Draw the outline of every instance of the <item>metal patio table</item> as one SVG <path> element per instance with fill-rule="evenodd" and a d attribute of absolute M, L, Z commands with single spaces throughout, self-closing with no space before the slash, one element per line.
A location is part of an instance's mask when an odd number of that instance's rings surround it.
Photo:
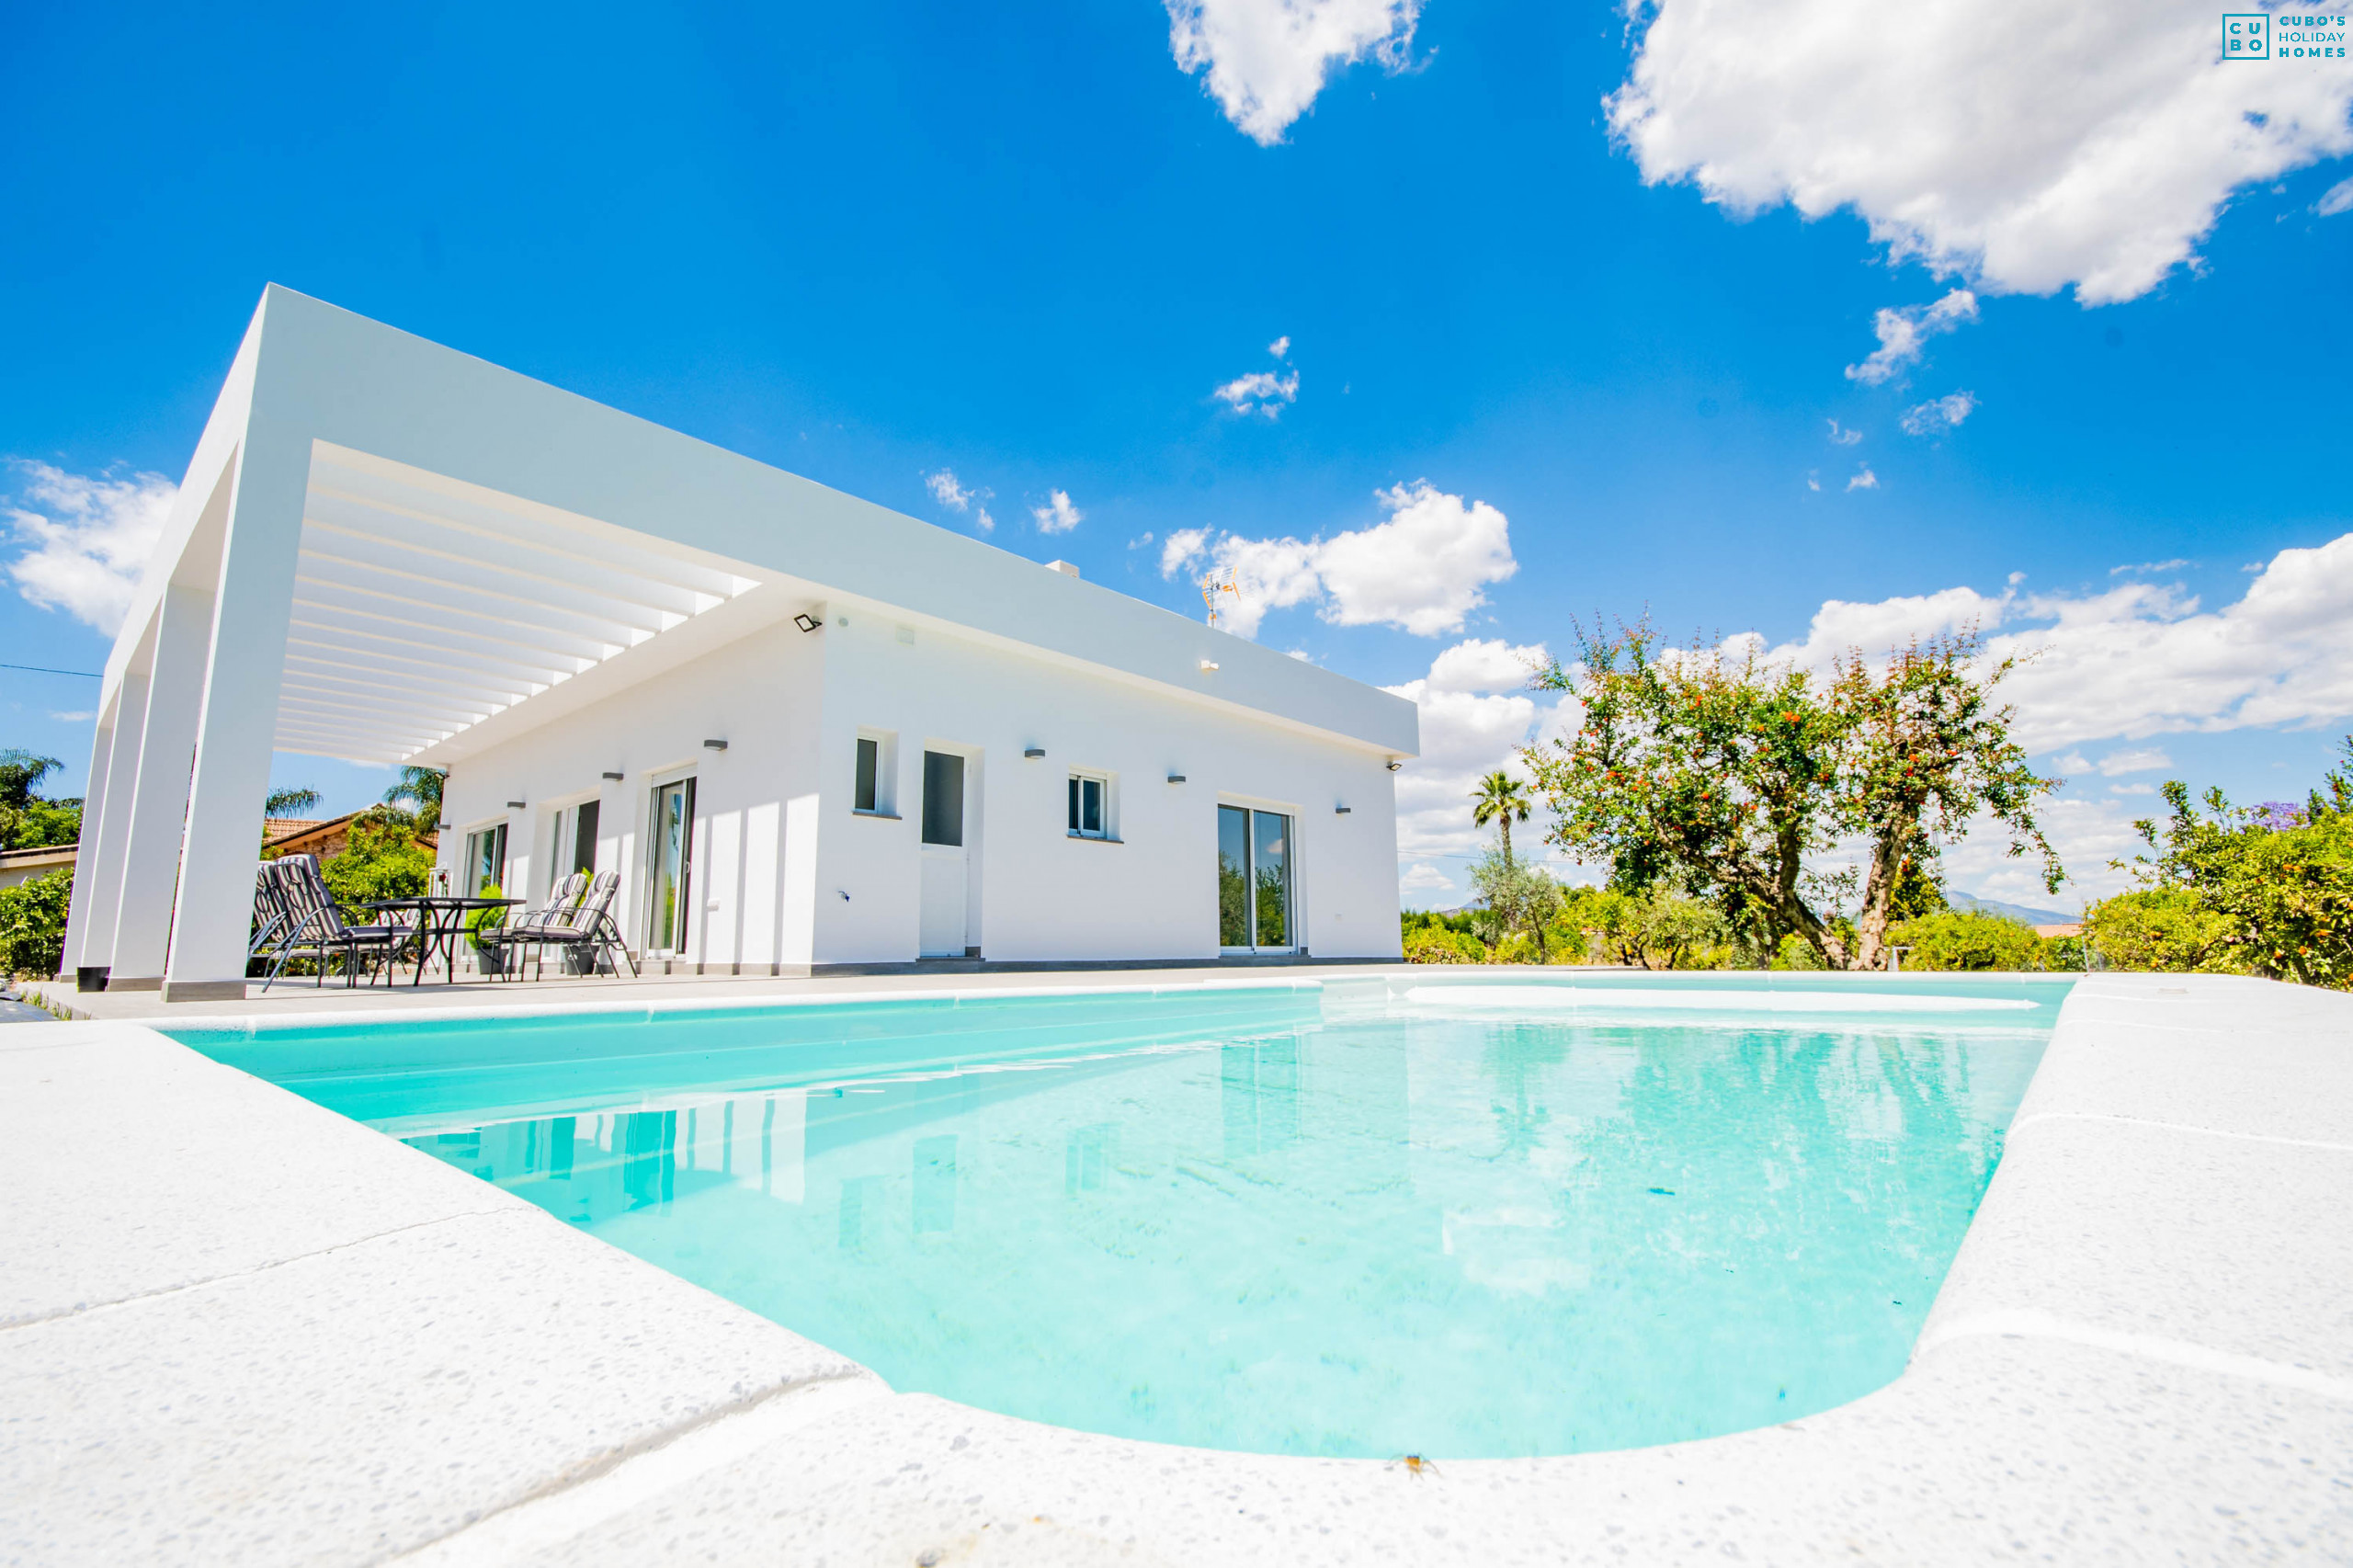
<path fill-rule="evenodd" d="M 411 985 L 420 984 L 429 960 L 438 948 L 445 966 L 445 983 L 455 983 L 454 951 L 466 915 L 480 910 L 510 908 L 529 902 L 521 898 L 439 895 L 426 895 L 369 903 L 360 906 L 370 911 L 416 911 L 414 940 L 417 943 L 417 965 Z"/>

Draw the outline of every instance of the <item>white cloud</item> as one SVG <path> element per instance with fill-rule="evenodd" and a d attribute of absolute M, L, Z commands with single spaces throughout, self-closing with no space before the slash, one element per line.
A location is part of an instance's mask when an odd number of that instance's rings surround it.
<path fill-rule="evenodd" d="M 1832 445 L 1850 446 L 1859 442 L 1864 438 L 1862 431 L 1842 427 L 1838 420 L 1833 418 L 1828 420 L 1828 439 Z"/>
<path fill-rule="evenodd" d="M 1809 471 L 1806 482 L 1807 486 L 1810 491 L 1818 492 L 1822 489 L 1818 476 L 1818 471 Z"/>
<path fill-rule="evenodd" d="M 1455 885 L 1453 877 L 1425 861 L 1415 863 L 1400 875 L 1399 885 L 1401 892 L 1452 891 Z"/>
<path fill-rule="evenodd" d="M 1396 779 L 1399 851 L 1402 858 L 1471 857 L 1493 840 L 1494 831 L 1476 829 L 1472 821 L 1472 790 L 1481 777 L 1501 768 L 1526 778 L 1515 754 L 1534 738 L 1566 733 L 1576 710 L 1565 694 L 1530 692 L 1532 670 L 1548 657 L 1543 644 L 1513 646 L 1499 640 L 1469 640 L 1439 652 L 1426 676 L 1385 689 L 1416 702 L 1420 716 L 1421 756 L 1405 762 Z M 1533 818 L 1525 829 L 1515 825 L 1515 849 L 1535 850 L 1541 837 L 1541 824 Z"/>
<path fill-rule="evenodd" d="M 1650 182 L 1694 180 L 1708 199 L 1742 217 L 1789 200 L 1807 218 L 1851 208 L 1894 256 L 1979 280 L 1988 291 L 2049 294 L 2073 284 L 2086 305 L 2136 298 L 2193 256 L 2234 189 L 2353 149 L 2347 114 L 2353 77 L 2343 62 L 2298 61 L 2258 66 L 2218 60 L 2217 10 L 2196 0 L 2086 0 L 2056 9 L 2028 0 L 1917 0 L 1901 6 L 1859 7 L 1848 0 L 1730 5 L 1718 0 L 1653 0 L 1630 79 L 1607 101 L 1611 126 Z"/>
<path fill-rule="evenodd" d="M 2195 562 L 2186 558 L 2174 558 L 2163 561 L 2120 565 L 2111 568 L 2109 574 L 2111 577 L 2132 573 L 2165 573 L 2194 565 Z M 2264 563 L 2255 562 L 2242 570 L 2259 571 Z"/>
<path fill-rule="evenodd" d="M 2336 185 L 2324 194 L 2313 210 L 2320 216 L 2333 216 L 2353 210 L 2353 178 L 2348 178 Z"/>
<path fill-rule="evenodd" d="M 178 487 L 162 475 L 142 472 L 124 478 L 76 475 L 36 460 L 14 460 L 11 464 L 22 480 L 6 515 L 16 539 L 29 547 L 6 567 L 22 597 L 40 608 L 63 610 L 110 636 L 119 630 L 144 566 L 160 540 Z"/>
<path fill-rule="evenodd" d="M 2114 784 L 2109 787 L 2111 794 L 2121 797 L 2150 796 L 2154 794 L 2156 787 L 2150 782 L 2136 782 L 2126 784 Z"/>
<path fill-rule="evenodd" d="M 1286 334 L 1267 346 L 1267 351 L 1270 356 L 1279 359 L 1286 358 L 1290 343 L 1290 337 Z"/>
<path fill-rule="evenodd" d="M 1880 483 L 1869 464 L 1859 465 L 1857 473 L 1850 477 L 1846 486 L 1847 493 L 1859 489 L 1873 490 L 1880 487 Z"/>
<path fill-rule="evenodd" d="M 2174 765 L 2168 755 L 2161 749 L 2153 747 L 2141 747 L 2113 753 L 2100 759 L 2097 766 L 2097 772 L 2104 777 L 2114 777 L 2137 772 L 2156 771 L 2169 768 Z"/>
<path fill-rule="evenodd" d="M 983 506 L 977 509 L 974 517 L 974 527 L 982 532 L 993 531 L 995 525 L 995 520 L 987 509 Z"/>
<path fill-rule="evenodd" d="M 1279 415 L 1281 405 L 1296 401 L 1300 382 L 1299 372 L 1294 369 L 1289 376 L 1281 379 L 1270 372 L 1249 372 L 1214 389 L 1212 397 L 1226 403 L 1233 413 L 1244 415 L 1257 414 L 1275 420 Z"/>
<path fill-rule="evenodd" d="M 975 493 L 960 484 L 952 470 L 943 468 L 926 476 L 926 484 L 937 502 L 947 508 L 960 512 L 967 511 Z"/>
<path fill-rule="evenodd" d="M 1916 437 L 1942 434 L 1959 426 L 1975 408 L 1977 401 L 1972 393 L 1962 391 L 1916 405 L 1901 415 L 1899 423 L 1904 432 Z"/>
<path fill-rule="evenodd" d="M 1175 62 L 1188 74 L 1206 70 L 1205 87 L 1233 124 L 1264 147 L 1277 143 L 1291 124 L 1309 108 L 1332 70 L 1371 57 L 1393 74 L 1406 65 L 1422 0 L 1165 0 L 1170 19 L 1170 46 Z"/>
<path fill-rule="evenodd" d="M 71 723 L 90 722 L 97 716 L 95 710 L 76 710 L 73 711 L 52 711 L 48 715 L 53 721 Z"/>
<path fill-rule="evenodd" d="M 1240 635 L 1254 636 L 1267 611 L 1320 599 L 1318 613 L 1327 622 L 1342 625 L 1389 624 L 1426 637 L 1459 631 L 1471 612 L 1485 604 L 1484 585 L 1507 579 L 1517 571 L 1505 515 L 1489 504 L 1439 492 L 1425 480 L 1375 493 L 1391 517 L 1368 528 L 1303 540 L 1290 537 L 1255 540 L 1202 528 L 1170 534 L 1161 556 L 1164 576 L 1200 562 L 1234 572 L 1237 603 L 1221 607 L 1221 621 Z"/>
<path fill-rule="evenodd" d="M 1084 520 L 1085 514 L 1074 505 L 1067 492 L 1057 489 L 1051 492 L 1049 505 L 1032 508 L 1032 517 L 1040 531 L 1050 534 L 1072 531 Z"/>
<path fill-rule="evenodd" d="M 2136 741 L 2165 733 L 2341 723 L 2353 714 L 2353 532 L 2317 547 L 2281 550 L 2249 581 L 2240 599 L 2211 610 L 2177 585 L 2128 581 L 2090 594 L 2027 595 L 2015 581 L 1996 597 L 1963 587 L 1869 603 L 1825 601 L 1803 640 L 1769 648 L 1753 632 L 1727 641 L 1817 669 L 1851 648 L 1873 654 L 1910 640 L 1974 625 L 1984 631 L 1988 655 L 2022 659 L 2004 690 L 2019 710 L 2018 736 L 2036 754 L 2111 738 Z"/>
<path fill-rule="evenodd" d="M 1845 377 L 1870 385 L 1881 385 L 1920 361 L 1928 340 L 1978 319 L 1976 296 L 1967 289 L 1956 289 L 1928 305 L 1880 309 L 1874 315 L 1874 330 L 1879 346 L 1861 364 L 1846 367 Z"/>

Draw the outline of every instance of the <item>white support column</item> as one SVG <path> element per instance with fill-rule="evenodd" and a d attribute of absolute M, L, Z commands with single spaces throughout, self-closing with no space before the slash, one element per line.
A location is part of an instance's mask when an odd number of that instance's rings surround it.
<path fill-rule="evenodd" d="M 121 890 L 108 989 L 159 990 L 172 931 L 174 894 L 178 882 L 199 710 L 203 703 L 206 653 L 212 635 L 213 595 L 206 589 L 173 583 L 165 590 L 156 638 L 154 667 L 148 689 L 138 770 L 122 860 Z"/>
<path fill-rule="evenodd" d="M 104 823 L 106 803 L 109 793 L 113 746 L 120 711 L 119 692 L 113 707 L 102 715 L 95 733 L 67 926 L 58 979 L 72 979 L 87 961 L 83 956 L 91 929 L 90 911 L 99 859 L 97 842 Z"/>
<path fill-rule="evenodd" d="M 85 872 L 89 884 L 89 903 L 84 918 L 86 927 L 75 967 L 108 968 L 111 967 L 118 926 L 124 852 L 140 761 L 149 676 L 135 669 L 124 676 L 119 689 L 114 736 L 108 765 L 108 783 L 88 852 L 77 853 L 77 881 Z"/>
<path fill-rule="evenodd" d="M 265 417 L 260 386 L 235 466 L 199 719 L 175 920 L 163 991 L 165 1001 L 241 998 L 265 801 L 267 792 L 310 459 L 308 434 Z"/>

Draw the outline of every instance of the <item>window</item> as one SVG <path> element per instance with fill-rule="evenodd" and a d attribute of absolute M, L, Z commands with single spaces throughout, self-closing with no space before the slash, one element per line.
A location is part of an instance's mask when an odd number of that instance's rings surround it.
<path fill-rule="evenodd" d="M 959 846 L 962 845 L 965 759 L 960 755 L 926 751 L 924 755 L 924 788 L 921 842 L 927 845 Z"/>
<path fill-rule="evenodd" d="M 856 777 L 853 809 L 862 812 L 878 812 L 877 794 L 881 744 L 877 738 L 859 736 L 856 742 Z"/>
<path fill-rule="evenodd" d="M 505 823 L 467 834 L 465 863 L 461 869 L 466 897 L 483 895 L 485 889 L 503 889 L 506 874 L 507 826 Z"/>
<path fill-rule="evenodd" d="M 1290 950 L 1297 947 L 1292 909 L 1290 818 L 1285 814 L 1222 805 L 1219 807 L 1220 944 L 1224 949 L 1247 951 Z"/>
<path fill-rule="evenodd" d="M 554 835 L 549 872 L 551 889 L 573 873 L 595 874 L 596 852 L 601 802 L 592 800 L 556 812 L 554 819 Z"/>
<path fill-rule="evenodd" d="M 1073 836 L 1109 838 L 1108 782 L 1102 778 L 1073 773 L 1068 779 L 1068 832 Z"/>
<path fill-rule="evenodd" d="M 894 782 L 898 766 L 895 733 L 888 732 L 860 729 L 854 739 L 854 769 L 851 799 L 854 811 L 860 814 L 889 817 L 897 814 Z"/>

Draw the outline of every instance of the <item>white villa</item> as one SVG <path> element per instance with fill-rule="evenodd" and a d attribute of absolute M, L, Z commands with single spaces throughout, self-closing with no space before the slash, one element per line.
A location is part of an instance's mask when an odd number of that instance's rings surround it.
<path fill-rule="evenodd" d="M 1412 703 L 1081 579 L 853 497 L 272 285 L 244 336 L 106 672 L 63 967 L 108 971 L 108 988 L 161 987 L 167 1001 L 243 995 L 256 858 L 274 750 L 448 769 L 439 862 L 461 892 L 489 882 L 534 902 L 573 870 L 617 871 L 624 937 L 656 971 L 788 975 L 952 960 L 1042 966 L 1398 958 L 1393 770 L 1419 744 Z"/>

